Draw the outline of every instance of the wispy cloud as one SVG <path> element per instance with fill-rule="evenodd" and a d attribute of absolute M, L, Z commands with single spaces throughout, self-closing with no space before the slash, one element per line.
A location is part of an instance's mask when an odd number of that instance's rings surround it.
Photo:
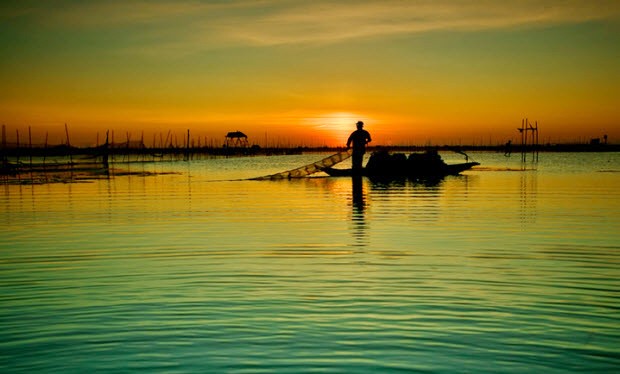
<path fill-rule="evenodd" d="M 265 45 L 299 43 L 333 43 L 354 39 L 379 37 L 388 35 L 411 34 L 439 30 L 473 30 L 496 29 L 524 26 L 534 26 L 581 22 L 620 16 L 620 1 L 558 1 L 554 0 L 514 1 L 443 1 L 393 1 L 337 2 L 288 3 L 258 17 L 251 17 L 233 25 L 215 23 L 212 28 L 227 37 L 244 43 Z"/>
<path fill-rule="evenodd" d="M 263 46 L 289 44 L 329 44 L 358 39 L 411 34 L 440 30 L 460 31 L 543 26 L 603 19 L 618 19 L 620 15 L 620 3 L 616 0 L 528 0 L 506 1 L 487 0 L 481 1 L 437 0 L 402 1 L 308 1 L 276 0 L 249 1 L 124 1 L 76 2 L 64 7 L 49 7 L 46 2 L 37 2 L 19 9 L 4 8 L 5 17 L 27 15 L 43 22 L 61 27 L 84 29 L 129 27 L 137 34 L 160 45 L 167 44 L 171 47 L 201 49 L 229 45 L 246 45 Z"/>

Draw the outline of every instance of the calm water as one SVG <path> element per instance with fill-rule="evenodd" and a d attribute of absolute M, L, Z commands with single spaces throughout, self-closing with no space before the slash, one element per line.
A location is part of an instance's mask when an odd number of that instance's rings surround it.
<path fill-rule="evenodd" d="M 0 370 L 4 372 L 266 372 L 619 372 L 620 364 L 620 153 L 541 154 L 539 162 L 522 166 L 519 155 L 473 153 L 481 167 L 431 186 L 404 180 L 388 184 L 362 179 L 316 177 L 289 181 L 232 181 L 286 170 L 320 159 L 323 155 L 276 156 L 128 165 L 132 170 L 179 172 L 175 174 L 143 177 L 122 176 L 90 183 L 0 186 Z M 461 156 L 445 154 L 447 161 L 461 161 Z"/>

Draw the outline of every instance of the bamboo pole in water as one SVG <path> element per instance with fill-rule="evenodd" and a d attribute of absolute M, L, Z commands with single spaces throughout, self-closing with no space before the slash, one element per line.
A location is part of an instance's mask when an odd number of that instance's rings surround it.
<path fill-rule="evenodd" d="M 20 142 L 19 135 L 19 131 L 20 130 L 16 129 L 16 149 L 18 150 L 17 155 L 17 163 L 19 163 L 19 152 Z"/>
<path fill-rule="evenodd" d="M 30 167 L 32 170 L 32 141 L 31 132 L 31 128 L 29 125 L 28 129 L 29 139 L 29 159 Z"/>
<path fill-rule="evenodd" d="M 533 131 L 533 141 L 535 145 L 534 155 L 534 159 L 537 163 L 538 161 L 539 144 L 538 127 L 538 123 L 539 122 L 535 121 L 535 127 Z"/>
<path fill-rule="evenodd" d="M 164 144 L 162 148 L 168 147 L 168 141 L 170 137 L 171 130 L 169 130 L 166 137 Z"/>
<path fill-rule="evenodd" d="M 142 131 L 141 134 L 140 143 L 139 147 L 140 147 L 141 160 L 144 161 L 145 161 L 145 156 L 146 158 L 145 152 L 143 152 L 146 147 L 144 143 L 144 131 Z"/>
<path fill-rule="evenodd" d="M 48 142 L 48 137 L 49 133 L 47 131 L 46 133 L 44 147 L 43 160 L 43 165 L 45 166 L 47 150 Z"/>
<path fill-rule="evenodd" d="M 103 154 L 102 158 L 103 166 L 107 173 L 109 173 L 109 165 L 108 156 L 109 140 L 108 136 L 109 134 L 109 130 L 107 130 L 106 133 L 106 138 L 105 143 L 103 147 Z"/>
<path fill-rule="evenodd" d="M 190 149 L 190 131 L 188 128 L 187 133 L 186 149 L 185 156 L 185 160 L 188 161 L 189 161 Z"/>
<path fill-rule="evenodd" d="M 7 161 L 6 156 L 6 127 L 3 123 L 2 128 L 2 135 L 1 144 L 2 148 L 1 151 L 2 161 L 4 165 Z"/>
<path fill-rule="evenodd" d="M 71 147 L 69 135 L 68 127 L 66 123 L 65 124 L 66 142 L 68 149 L 70 160 L 71 165 L 73 165 Z"/>
<path fill-rule="evenodd" d="M 126 132 L 126 148 L 125 155 L 123 155 L 123 161 L 125 161 L 125 159 L 128 163 L 130 159 L 130 154 L 129 156 L 130 150 L 130 142 L 131 136 L 130 132 Z"/>
<path fill-rule="evenodd" d="M 525 160 L 525 155 L 526 149 L 525 151 L 526 139 L 526 133 L 525 131 L 527 119 L 522 119 L 522 121 L 521 128 L 519 129 L 521 137 L 521 161 L 524 162 Z"/>

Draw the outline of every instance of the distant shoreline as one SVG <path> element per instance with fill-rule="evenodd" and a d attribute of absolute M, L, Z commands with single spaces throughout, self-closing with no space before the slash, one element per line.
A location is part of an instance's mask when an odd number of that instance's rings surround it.
<path fill-rule="evenodd" d="M 130 147 L 115 145 L 92 147 L 78 147 L 62 145 L 43 147 L 30 147 L 26 146 L 16 147 L 7 147 L 0 150 L 0 159 L 19 157 L 52 157 L 75 156 L 132 155 L 147 155 L 160 158 L 164 155 L 178 155 L 182 156 L 201 155 L 225 156 L 238 155 L 288 155 L 315 152 L 338 152 L 344 150 L 344 147 L 268 147 L 264 148 L 259 146 L 239 147 L 170 147 L 163 148 L 157 147 Z M 620 144 L 547 144 L 545 145 L 513 145 L 509 148 L 511 153 L 534 152 L 620 152 Z M 378 149 L 384 149 L 394 152 L 422 152 L 429 149 L 435 149 L 441 151 L 467 151 L 472 152 L 479 151 L 504 153 L 508 150 L 505 146 L 447 145 L 412 146 L 386 146 L 378 145 L 369 147 L 366 151 L 371 152 Z"/>
<path fill-rule="evenodd" d="M 132 163 L 149 163 L 187 161 L 208 157 L 241 157 L 295 155 L 314 153 L 334 153 L 345 151 L 345 147 L 324 147 L 262 148 L 257 146 L 220 148 L 208 147 L 171 148 L 121 147 L 108 144 L 108 146 L 90 147 L 73 147 L 65 145 L 46 147 L 10 147 L 0 148 L 0 185 L 13 184 L 36 184 L 84 182 L 99 179 L 105 179 L 117 175 L 155 175 L 161 173 L 148 173 L 137 171 L 124 170 L 122 166 Z M 537 155 L 544 152 L 620 152 L 620 144 L 556 144 L 558 145 L 520 146 L 510 146 L 510 155 Z M 440 151 L 461 153 L 467 157 L 467 152 L 493 152 L 506 155 L 506 146 L 374 146 L 367 149 L 369 154 L 377 150 L 387 150 L 391 152 L 406 153 L 423 152 L 431 149 Z"/>

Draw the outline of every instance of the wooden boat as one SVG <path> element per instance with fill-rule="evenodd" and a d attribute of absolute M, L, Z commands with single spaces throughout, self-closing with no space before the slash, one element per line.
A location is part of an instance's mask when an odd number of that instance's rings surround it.
<path fill-rule="evenodd" d="M 413 153 L 408 156 L 402 153 L 389 154 L 387 151 L 377 151 L 372 154 L 366 166 L 357 172 L 352 169 L 323 168 L 320 170 L 331 176 L 350 176 L 359 175 L 371 177 L 397 177 L 420 178 L 442 178 L 449 175 L 456 175 L 475 166 L 480 164 L 477 162 L 468 162 L 456 164 L 446 164 L 436 151 L 428 151 L 425 153 Z"/>

